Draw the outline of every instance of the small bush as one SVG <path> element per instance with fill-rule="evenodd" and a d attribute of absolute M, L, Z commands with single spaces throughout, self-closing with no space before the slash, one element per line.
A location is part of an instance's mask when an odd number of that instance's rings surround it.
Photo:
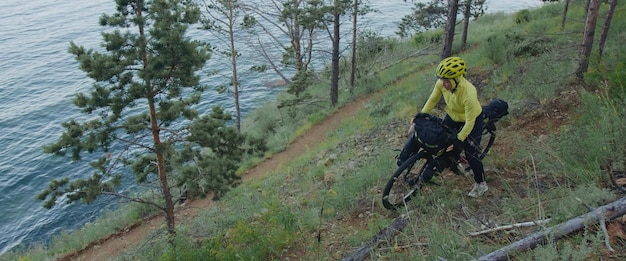
<path fill-rule="evenodd" d="M 587 75 L 590 83 L 598 85 L 600 89 L 602 89 L 608 98 L 615 101 L 622 101 L 626 100 L 626 74 L 622 73 L 626 70 L 626 64 L 621 61 L 606 61 L 599 64 L 597 68 L 592 68 Z"/>
<path fill-rule="evenodd" d="M 518 12 L 517 12 L 514 17 L 514 20 L 516 24 L 528 23 L 530 20 L 530 14 L 529 10 L 522 10 Z"/>
<path fill-rule="evenodd" d="M 487 58 L 488 58 L 495 64 L 501 64 L 505 63 L 506 59 L 506 48 L 507 44 L 506 43 L 507 39 L 499 35 L 495 35 L 487 38 L 486 44 L 483 45 L 483 52 Z"/>
<path fill-rule="evenodd" d="M 528 57 L 537 56 L 550 51 L 552 46 L 550 38 L 540 36 L 540 37 L 525 39 L 517 44 L 514 49 L 513 53 L 515 57 L 520 57 L 524 56 Z"/>
<path fill-rule="evenodd" d="M 212 219 L 224 219 L 228 216 L 243 215 L 233 218 L 226 223 L 221 222 L 212 224 L 214 231 L 205 231 L 198 234 L 198 229 L 206 225 L 206 218 L 202 223 L 192 226 L 197 236 L 205 239 L 202 241 L 177 241 L 176 249 L 171 249 L 160 256 L 159 260 L 167 261 L 172 260 L 265 260 L 273 256 L 279 256 L 281 251 L 288 245 L 299 239 L 303 225 L 302 221 L 307 219 L 295 215 L 302 212 L 298 209 L 294 209 L 280 201 L 277 197 L 272 196 L 268 197 L 257 195 L 249 198 L 263 198 L 253 206 L 242 207 L 246 211 L 234 213 L 217 212 L 212 214 Z M 248 217 L 243 217 L 244 213 Z M 260 204 L 264 206 L 256 206 Z"/>

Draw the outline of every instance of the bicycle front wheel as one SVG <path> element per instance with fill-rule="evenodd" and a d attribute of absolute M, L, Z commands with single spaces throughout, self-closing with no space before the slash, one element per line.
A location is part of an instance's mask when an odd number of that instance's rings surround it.
<path fill-rule="evenodd" d="M 426 152 L 419 152 L 408 159 L 397 169 L 384 188 L 382 200 L 383 206 L 387 209 L 394 210 L 405 205 L 411 198 L 415 196 L 423 184 L 420 178 L 422 175 L 428 162 L 429 156 Z"/>

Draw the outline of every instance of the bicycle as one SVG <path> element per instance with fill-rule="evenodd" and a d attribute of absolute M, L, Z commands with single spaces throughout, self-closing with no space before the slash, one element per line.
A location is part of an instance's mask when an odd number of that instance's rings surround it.
<path fill-rule="evenodd" d="M 436 168 L 441 170 L 453 168 L 457 167 L 458 162 L 463 159 L 459 151 L 446 151 L 448 146 L 442 146 L 442 148 L 437 150 L 430 150 L 420 146 L 419 150 L 401 164 L 388 181 L 383 191 L 382 201 L 383 205 L 386 209 L 394 210 L 406 204 L 422 187 L 425 182 L 422 178 L 426 171 L 432 171 Z M 495 124 L 504 116 L 508 114 L 508 104 L 504 101 L 499 99 L 495 99 L 483 106 L 484 124 L 481 141 L 481 144 L 473 144 L 479 146 L 480 156 L 481 161 L 489 152 L 495 140 L 497 129 Z M 448 127 L 444 125 L 444 131 L 456 133 Z M 435 167 L 441 163 L 445 163 L 439 168 Z M 463 170 L 468 171 L 469 167 Z M 411 170 L 418 170 L 416 172 Z"/>

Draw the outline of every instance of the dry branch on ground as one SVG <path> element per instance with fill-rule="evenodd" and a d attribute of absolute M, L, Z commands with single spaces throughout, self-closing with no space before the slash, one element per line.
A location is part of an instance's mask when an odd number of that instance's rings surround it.
<path fill-rule="evenodd" d="M 626 214 L 626 197 L 625 197 L 606 205 L 594 209 L 588 213 L 569 220 L 553 227 L 545 229 L 530 235 L 525 238 L 490 253 L 479 258 L 479 260 L 509 260 L 510 256 L 523 251 L 534 248 L 538 245 L 547 242 L 548 240 L 555 241 L 560 239 L 569 234 L 584 228 L 584 227 L 616 218 Z"/>
<path fill-rule="evenodd" d="M 398 234 L 408 224 L 409 220 L 409 214 L 405 214 L 393 220 L 393 222 L 387 227 L 379 232 L 371 239 L 367 242 L 351 255 L 347 257 L 342 259 L 342 261 L 361 261 L 366 259 L 370 256 L 371 250 L 386 242 L 390 242 L 390 240 Z"/>

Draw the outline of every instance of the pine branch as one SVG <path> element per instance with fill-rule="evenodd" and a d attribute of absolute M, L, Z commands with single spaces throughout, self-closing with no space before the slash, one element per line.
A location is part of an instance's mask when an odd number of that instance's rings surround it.
<path fill-rule="evenodd" d="M 133 202 L 141 203 L 154 206 L 155 207 L 163 211 L 165 211 L 165 208 L 151 201 L 148 201 L 140 198 L 136 198 L 124 195 L 119 193 L 103 191 L 102 194 L 107 195 L 109 195 L 122 198 L 127 199 Z"/>

